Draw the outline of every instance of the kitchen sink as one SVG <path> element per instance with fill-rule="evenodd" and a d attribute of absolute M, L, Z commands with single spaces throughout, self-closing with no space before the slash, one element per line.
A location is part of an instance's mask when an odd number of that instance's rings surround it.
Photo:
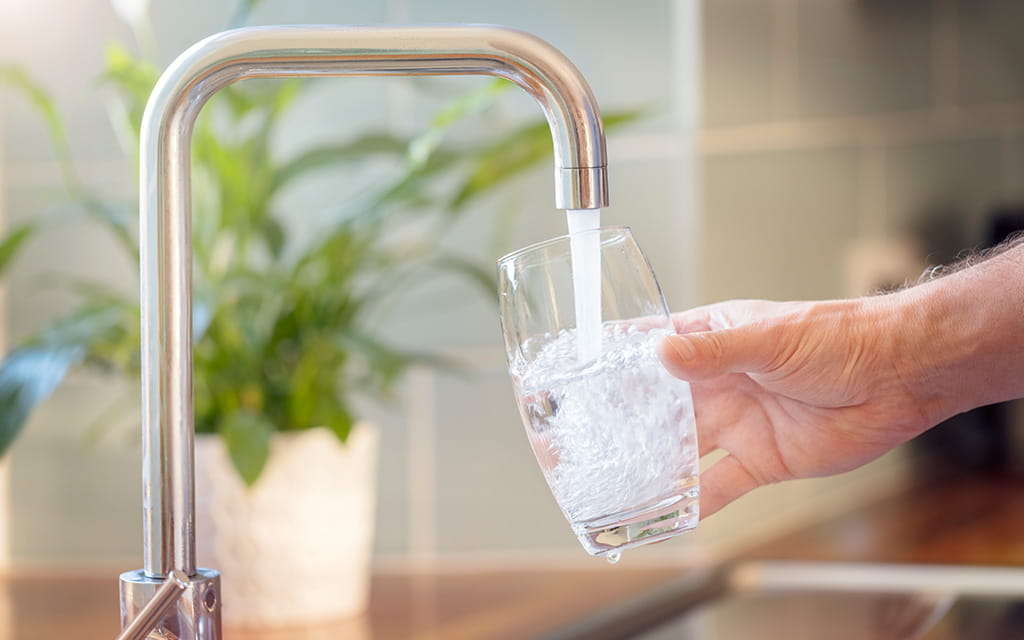
<path fill-rule="evenodd" d="M 691 572 L 679 580 L 549 635 L 546 640 L 601 640 L 619 638 L 651 640 L 1024 640 L 1024 568 L 890 564 L 764 561 L 739 563 Z"/>

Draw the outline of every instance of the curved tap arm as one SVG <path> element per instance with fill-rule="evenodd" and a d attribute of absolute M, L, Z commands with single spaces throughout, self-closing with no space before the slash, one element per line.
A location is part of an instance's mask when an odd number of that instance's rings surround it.
<path fill-rule="evenodd" d="M 554 140 L 556 207 L 570 209 L 600 208 L 608 203 L 604 136 L 597 104 L 586 82 L 569 60 L 545 42 L 523 32 L 487 26 L 380 27 L 290 26 L 240 29 L 217 34 L 197 44 L 180 56 L 161 77 L 146 108 L 141 135 L 141 263 L 143 427 L 144 573 L 158 578 L 175 569 L 195 575 L 193 458 L 192 327 L 190 140 L 194 122 L 204 103 L 221 88 L 244 78 L 391 75 L 482 74 L 507 78 L 526 90 L 544 109 Z"/>

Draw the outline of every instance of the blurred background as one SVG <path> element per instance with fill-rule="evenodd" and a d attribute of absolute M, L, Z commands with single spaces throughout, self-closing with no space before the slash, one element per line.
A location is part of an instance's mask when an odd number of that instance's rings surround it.
<path fill-rule="evenodd" d="M 1024 44 L 1019 35 L 1024 6 L 1013 0 L 711 0 L 457 2 L 385 0 L 356 3 L 265 0 L 250 23 L 497 22 L 533 32 L 561 49 L 585 74 L 605 112 L 640 109 L 642 117 L 609 133 L 611 200 L 602 222 L 632 226 L 675 310 L 727 298 L 816 299 L 866 294 L 916 279 L 924 268 L 986 244 L 1021 221 L 1017 206 L 1024 202 Z M 457 376 L 416 368 L 403 380 L 395 406 L 366 408 L 383 433 L 375 550 L 378 562 L 498 566 L 516 563 L 587 562 L 542 479 L 522 432 L 506 372 L 495 305 L 441 278 L 419 289 L 386 328 L 406 345 L 435 348 L 471 364 L 472 376 Z M 16 566 L 140 564 L 141 542 L 139 455 L 133 407 L 99 438 L 88 434 L 114 400 L 137 397 L 136 385 L 75 373 L 35 415 L 9 456 L 10 561 Z M 106 0 L 0 0 L 0 62 L 19 64 L 52 93 L 67 124 L 70 146 L 84 180 L 129 201 L 135 192 L 135 160 L 111 127 L 104 92 L 97 84 L 107 42 L 133 43 L 133 35 Z M 1006 411 L 983 436 L 966 442 L 956 425 L 845 476 L 789 483 L 756 491 L 683 538 L 637 553 L 635 562 L 687 563 L 713 560 L 787 530 L 880 497 L 919 470 L 918 459 L 952 450 L 961 466 L 1012 465 L 1010 457 L 1013 411 Z M 32 243 L 7 279 L 2 309 L 6 344 L 13 344 L 70 307 L 74 300 L 39 283 L 55 271 L 89 276 L 134 291 L 137 266 L 113 249 L 110 238 L 86 220 L 71 218 Z M 410 133 L 426 126 L 443 100 L 411 90 L 408 80 L 323 80 L 298 103 L 275 142 L 280 153 L 320 137 L 346 137 L 375 127 Z M 67 198 L 40 115 L 18 94 L 0 92 L 0 217 L 8 227 L 60 208 Z M 520 245 L 564 233 L 564 217 L 554 210 L 550 166 L 546 161 L 478 202 L 446 241 L 474 250 L 485 263 Z M 191 43 L 228 25 L 235 4 L 227 0 L 182 0 L 152 3 L 154 57 L 164 66 Z M 298 227 L 358 193 L 366 170 L 323 175 L 288 196 L 289 223 Z M 456 134 L 513 126 L 538 115 L 530 99 L 509 92 L 479 121 Z M 491 243 L 496 212 L 516 212 L 507 232 Z M 483 80 L 463 79 L 438 86 L 470 89 Z"/>

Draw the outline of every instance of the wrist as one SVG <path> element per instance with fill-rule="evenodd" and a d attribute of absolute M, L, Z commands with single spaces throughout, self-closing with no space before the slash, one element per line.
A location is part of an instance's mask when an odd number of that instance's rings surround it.
<path fill-rule="evenodd" d="M 930 425 L 972 408 L 1024 396 L 1024 245 L 973 266 L 894 294 L 896 339 L 899 346 L 897 364 L 911 394 L 916 398 Z"/>

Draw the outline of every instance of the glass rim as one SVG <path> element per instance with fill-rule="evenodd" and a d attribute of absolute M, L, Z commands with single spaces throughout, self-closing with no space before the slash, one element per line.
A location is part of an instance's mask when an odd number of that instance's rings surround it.
<path fill-rule="evenodd" d="M 504 255 L 497 260 L 496 264 L 500 266 L 521 257 L 524 254 L 533 252 L 554 244 L 564 242 L 570 238 L 573 234 L 568 233 L 533 243 Z M 632 232 L 631 227 L 627 225 L 611 225 L 600 227 L 596 229 L 578 232 L 576 233 L 585 233 L 588 231 L 595 231 L 599 233 L 607 231 L 624 231 L 632 238 Z"/>

